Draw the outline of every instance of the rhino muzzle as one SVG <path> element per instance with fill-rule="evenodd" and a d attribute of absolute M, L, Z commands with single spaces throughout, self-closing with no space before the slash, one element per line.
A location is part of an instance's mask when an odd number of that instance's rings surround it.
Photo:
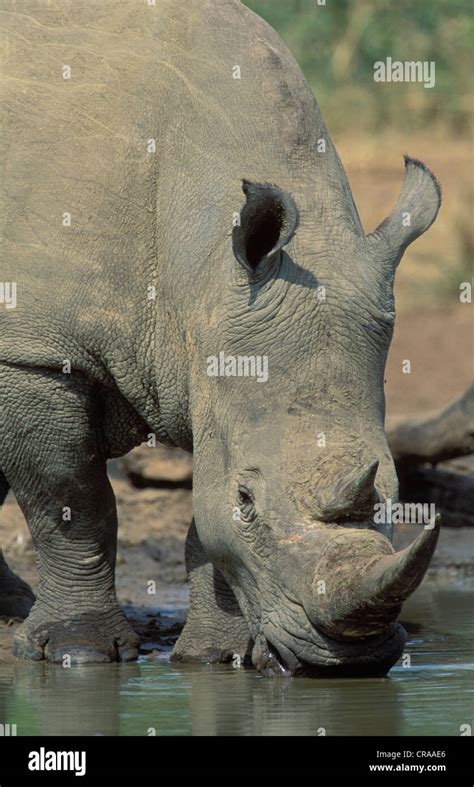
<path fill-rule="evenodd" d="M 281 595 L 271 603 L 263 604 L 259 631 L 254 635 L 253 664 L 265 676 L 304 674 L 308 675 L 373 676 L 385 675 L 402 654 L 407 637 L 403 627 L 395 622 L 400 612 L 403 601 L 410 596 L 422 580 L 436 546 L 440 528 L 440 516 L 420 533 L 410 546 L 396 554 L 388 539 L 374 530 L 339 527 L 322 552 L 306 597 L 302 586 L 298 593 L 285 587 L 284 571 L 281 576 Z"/>
<path fill-rule="evenodd" d="M 310 638 L 305 639 L 291 635 L 268 626 L 255 644 L 252 653 L 252 663 L 265 677 L 290 676 L 296 675 L 311 677 L 378 677 L 385 676 L 403 652 L 406 639 L 406 633 L 400 624 L 390 624 L 382 634 L 358 641 L 346 642 L 333 639 L 314 629 Z"/>

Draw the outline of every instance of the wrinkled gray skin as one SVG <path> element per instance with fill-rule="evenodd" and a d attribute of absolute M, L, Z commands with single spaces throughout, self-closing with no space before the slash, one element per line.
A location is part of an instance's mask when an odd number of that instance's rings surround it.
<path fill-rule="evenodd" d="M 194 450 L 194 520 L 186 546 L 191 582 L 191 611 L 173 658 L 224 661 L 239 653 L 265 674 L 385 674 L 403 650 L 404 632 L 395 622 L 403 600 L 420 582 L 435 546 L 438 526 L 423 533 L 406 552 L 393 556 L 388 527 L 373 525 L 373 503 L 397 496 L 397 480 L 384 431 L 384 368 L 394 324 L 393 278 L 404 248 L 432 224 L 441 202 L 436 180 L 421 163 L 407 158 L 405 181 L 394 211 L 371 235 L 364 234 L 346 178 L 315 101 L 295 61 L 273 30 L 238 1 L 158 0 L 156 7 L 135 2 L 51 2 L 42 7 L 6 0 L 1 20 L 9 43 L 2 89 L 5 175 L 2 280 L 17 282 L 17 308 L 0 307 L 0 466 L 27 519 L 38 552 L 40 587 L 37 600 L 15 638 L 14 651 L 18 657 L 59 661 L 68 653 L 74 662 L 126 660 L 137 657 L 137 639 L 116 603 L 114 580 L 117 523 L 113 495 L 106 473 L 106 459 L 124 454 L 153 431 L 161 442 Z M 268 356 L 269 378 L 264 384 L 251 377 L 208 377 L 206 358 L 219 353 Z M 0 594 L 0 611 L 11 615 L 23 590 L 9 574 Z M 63 64 L 71 66 L 71 80 L 63 79 Z M 63 226 L 63 214 L 71 213 L 71 226 Z"/>

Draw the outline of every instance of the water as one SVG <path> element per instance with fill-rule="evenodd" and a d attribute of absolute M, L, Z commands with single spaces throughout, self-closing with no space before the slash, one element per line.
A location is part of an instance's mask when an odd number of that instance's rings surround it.
<path fill-rule="evenodd" d="M 403 667 L 401 662 L 390 672 L 390 678 L 329 680 L 311 679 L 269 680 L 250 670 L 234 669 L 230 666 L 172 666 L 166 655 L 144 656 L 136 664 L 87 666 L 69 669 L 44 663 L 0 665 L 0 721 L 17 725 L 17 735 L 150 735 L 322 735 L 437 735 L 460 736 L 462 724 L 473 724 L 474 711 L 472 610 L 473 594 L 464 588 L 443 590 L 424 586 L 404 607 L 403 621 L 409 632 L 406 653 L 410 656 L 411 666 Z"/>

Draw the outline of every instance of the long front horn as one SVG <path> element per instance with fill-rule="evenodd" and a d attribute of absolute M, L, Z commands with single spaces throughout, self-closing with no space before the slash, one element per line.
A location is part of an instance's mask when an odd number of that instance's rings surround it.
<path fill-rule="evenodd" d="M 366 580 L 364 584 L 364 591 L 368 599 L 372 599 L 372 603 L 388 606 L 401 603 L 411 595 L 421 582 L 435 550 L 440 530 L 441 517 L 438 513 L 430 528 L 426 527 L 408 547 L 392 555 L 380 559 L 367 574 Z"/>
<path fill-rule="evenodd" d="M 422 581 L 436 546 L 442 518 L 438 514 L 430 528 L 425 527 L 409 547 L 394 554 L 389 541 L 380 534 L 365 530 L 352 531 L 341 534 L 331 540 L 322 557 L 314 576 L 311 617 L 320 628 L 333 638 L 339 639 L 358 638 L 379 633 L 397 618 L 404 600 L 408 598 Z"/>

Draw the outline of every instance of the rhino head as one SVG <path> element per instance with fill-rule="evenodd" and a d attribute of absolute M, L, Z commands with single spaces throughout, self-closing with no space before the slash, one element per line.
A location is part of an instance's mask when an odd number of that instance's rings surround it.
<path fill-rule="evenodd" d="M 440 189 L 433 175 L 421 162 L 405 157 L 406 175 L 399 199 L 391 215 L 370 235 L 363 234 L 355 209 L 349 219 L 335 211 L 300 209 L 297 197 L 276 185 L 243 182 L 245 202 L 226 254 L 224 274 L 206 329 L 196 336 L 195 386 L 191 391 L 195 437 L 194 501 L 197 532 L 206 553 L 232 589 L 253 640 L 252 662 L 263 674 L 310 672 L 317 674 L 384 675 L 396 661 L 404 648 L 405 632 L 396 622 L 402 603 L 421 581 L 436 545 L 439 523 L 424 530 L 405 551 L 393 553 L 390 523 L 374 523 L 374 506 L 388 499 L 397 501 L 397 477 L 384 430 L 384 369 L 394 327 L 394 273 L 406 247 L 433 223 L 440 205 Z"/>

